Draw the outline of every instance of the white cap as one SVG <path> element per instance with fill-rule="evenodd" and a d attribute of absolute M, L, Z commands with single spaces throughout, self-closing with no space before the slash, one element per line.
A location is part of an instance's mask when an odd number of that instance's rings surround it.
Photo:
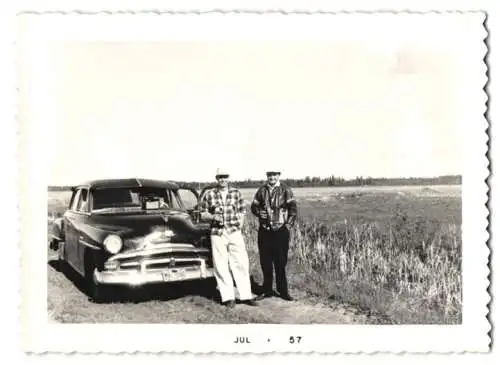
<path fill-rule="evenodd" d="M 228 170 L 218 167 L 220 168 L 217 168 L 216 172 L 216 176 L 222 176 L 220 175 L 225 176 L 223 175 L 228 176 L 230 175 L 228 171 Z"/>
<path fill-rule="evenodd" d="M 267 169 L 266 172 L 266 174 L 281 174 L 281 173 L 280 169 Z"/>

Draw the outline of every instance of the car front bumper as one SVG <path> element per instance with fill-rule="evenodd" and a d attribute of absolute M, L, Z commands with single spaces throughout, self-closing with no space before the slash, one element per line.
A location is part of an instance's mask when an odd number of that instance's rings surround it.
<path fill-rule="evenodd" d="M 140 286 L 148 284 L 171 282 L 175 282 L 205 279 L 210 278 L 214 276 L 213 268 L 210 268 L 203 266 L 180 268 L 166 268 L 154 270 L 148 270 L 144 271 L 136 270 L 116 270 L 94 271 L 94 281 L 99 284 L 108 284 L 134 286 Z"/>

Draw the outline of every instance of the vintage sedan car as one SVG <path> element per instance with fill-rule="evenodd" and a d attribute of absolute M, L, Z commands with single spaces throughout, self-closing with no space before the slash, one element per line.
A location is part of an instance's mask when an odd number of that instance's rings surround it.
<path fill-rule="evenodd" d="M 59 262 L 70 266 L 86 280 L 90 294 L 96 302 L 108 299 L 107 290 L 109 285 L 142 286 L 146 284 L 210 279 L 214 276 L 209 237 L 209 225 L 201 222 L 197 208 L 199 196 L 196 190 L 167 181 L 140 179 L 95 180 L 72 188 L 72 196 L 68 207 L 63 216 L 53 222 L 50 243 L 50 248 L 57 251 Z"/>

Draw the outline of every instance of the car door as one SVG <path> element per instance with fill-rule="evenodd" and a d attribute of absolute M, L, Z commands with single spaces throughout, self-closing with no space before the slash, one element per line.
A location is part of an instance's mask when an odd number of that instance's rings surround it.
<path fill-rule="evenodd" d="M 65 213 L 64 217 L 65 237 L 65 256 L 66 260 L 73 268 L 79 272 L 78 265 L 78 261 L 79 259 L 77 243 L 78 239 L 75 223 L 76 223 L 76 210 L 78 203 L 80 199 L 81 189 L 78 188 L 74 191 L 69 208 Z"/>
<path fill-rule="evenodd" d="M 85 252 L 85 245 L 88 239 L 85 230 L 84 232 L 84 227 L 87 227 L 87 222 L 89 218 L 90 214 L 89 200 L 89 190 L 86 188 L 82 188 L 80 192 L 75 214 L 74 221 L 74 230 L 76 242 L 76 262 L 77 270 L 83 273 L 85 270 L 84 256 Z"/>

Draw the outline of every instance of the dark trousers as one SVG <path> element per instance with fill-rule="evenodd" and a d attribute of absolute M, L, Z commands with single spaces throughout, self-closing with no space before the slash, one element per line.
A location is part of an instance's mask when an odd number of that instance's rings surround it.
<path fill-rule="evenodd" d="M 272 292 L 273 282 L 273 266 L 275 274 L 277 291 L 282 295 L 288 295 L 288 286 L 286 274 L 286 267 L 287 263 L 290 238 L 290 232 L 284 225 L 282 228 L 276 231 L 267 230 L 261 227 L 259 228 L 258 235 L 258 246 L 261 266 L 264 278 L 263 287 L 264 292 Z"/>

